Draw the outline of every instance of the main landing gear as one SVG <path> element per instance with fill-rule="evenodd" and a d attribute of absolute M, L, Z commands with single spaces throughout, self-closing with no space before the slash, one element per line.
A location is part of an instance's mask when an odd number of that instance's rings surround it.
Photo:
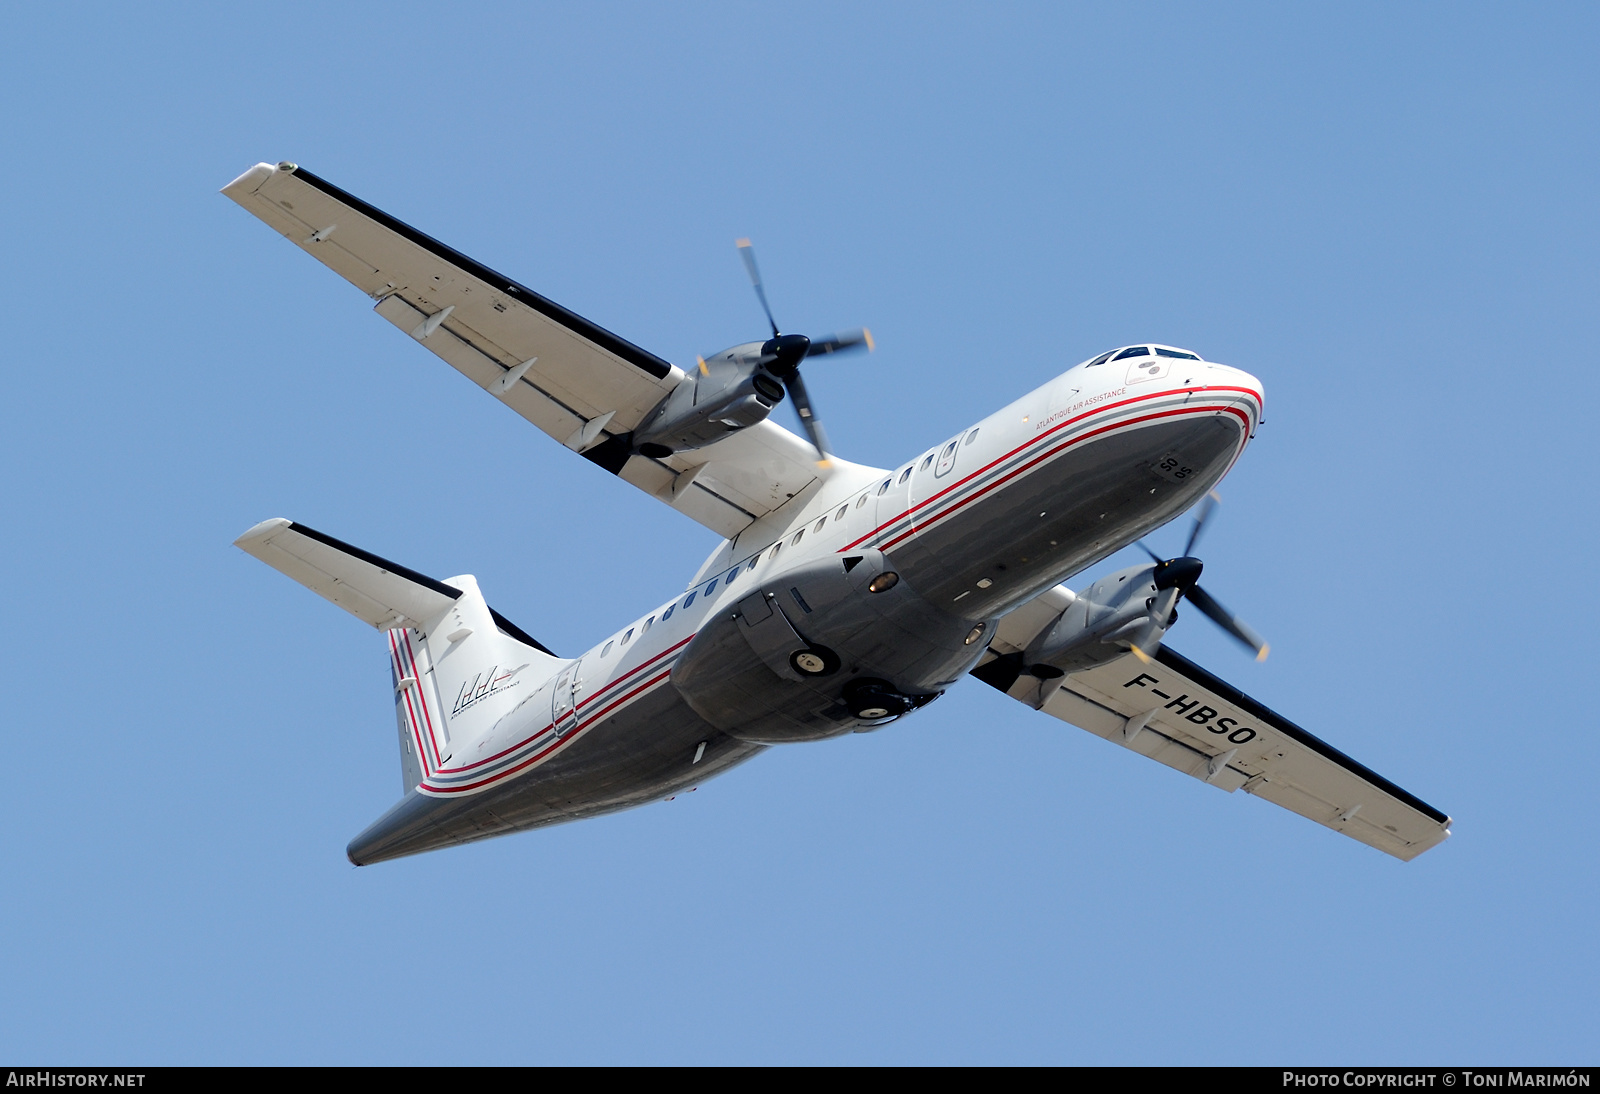
<path fill-rule="evenodd" d="M 887 681 L 870 678 L 862 678 L 850 682 L 843 690 L 843 700 L 853 715 L 864 720 L 872 721 L 901 716 L 920 704 L 915 699 L 896 692 Z"/>
<path fill-rule="evenodd" d="M 843 701 L 854 717 L 870 722 L 880 722 L 894 719 L 930 701 L 935 695 L 915 697 L 900 693 L 888 682 L 879 678 L 864 677 L 849 681 L 842 690 Z M 828 676 L 838 671 L 842 664 L 838 655 L 826 647 L 812 645 L 791 654 L 790 665 L 799 674 L 810 677 Z"/>

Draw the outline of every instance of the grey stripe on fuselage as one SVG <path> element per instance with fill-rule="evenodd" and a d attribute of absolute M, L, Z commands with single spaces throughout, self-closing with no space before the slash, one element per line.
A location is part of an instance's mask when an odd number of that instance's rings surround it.
<path fill-rule="evenodd" d="M 1003 486 L 965 503 L 957 516 L 923 525 L 887 550 L 903 574 L 929 601 L 973 620 L 1002 614 L 1180 515 L 1223 476 L 1243 441 L 1243 425 L 1232 415 L 1221 411 L 1145 424 L 1067 448 Z M 1070 439 L 1052 438 L 1048 445 L 1030 447 L 984 476 L 965 496 L 981 495 L 987 484 Z M 1178 482 L 1162 475 L 1151 464 L 1169 450 L 1181 451 L 1193 472 Z M 873 537 L 885 543 L 909 530 L 911 522 L 899 522 L 900 531 Z"/>

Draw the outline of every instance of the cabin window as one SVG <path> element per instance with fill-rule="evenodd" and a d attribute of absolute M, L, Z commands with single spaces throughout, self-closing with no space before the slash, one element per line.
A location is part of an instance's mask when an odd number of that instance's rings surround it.
<path fill-rule="evenodd" d="M 609 655 L 615 643 L 614 640 L 606 642 L 601 655 L 603 658 Z"/>
<path fill-rule="evenodd" d="M 934 458 L 934 453 L 929 453 L 921 463 L 920 468 L 922 471 L 926 471 L 931 465 Z"/>
<path fill-rule="evenodd" d="M 1157 347 L 1155 351 L 1157 355 L 1167 357 L 1200 361 L 1199 357 L 1191 353 Z"/>
<path fill-rule="evenodd" d="M 912 472 L 912 467 L 908 466 L 901 474 L 898 481 L 900 484 L 904 484 L 909 478 Z"/>
<path fill-rule="evenodd" d="M 759 554 L 750 559 L 746 567 L 746 571 L 753 571 L 756 567 L 759 561 Z"/>
<path fill-rule="evenodd" d="M 641 636 L 650 630 L 655 620 L 654 616 L 652 614 L 645 622 L 640 629 Z"/>
<path fill-rule="evenodd" d="M 860 508 L 864 506 L 868 500 L 869 494 L 864 493 L 858 500 L 856 503 L 856 508 Z"/>
<path fill-rule="evenodd" d="M 670 618 L 675 610 L 676 605 L 669 605 L 662 613 L 661 620 L 664 624 Z"/>
<path fill-rule="evenodd" d="M 634 633 L 633 628 L 629 628 L 622 637 L 621 642 L 622 645 L 626 645 L 631 639 Z"/>
<path fill-rule="evenodd" d="M 1114 360 L 1122 360 L 1122 359 L 1148 356 L 1150 352 L 1148 348 L 1143 346 L 1137 346 L 1128 348 L 1117 354 Z"/>
<path fill-rule="evenodd" d="M 849 508 L 848 504 L 841 506 L 834 516 L 835 522 L 844 520 Z"/>
<path fill-rule="evenodd" d="M 731 586 L 738 576 L 740 571 L 737 566 L 726 575 L 725 585 Z"/>
<path fill-rule="evenodd" d="M 1109 360 L 1115 351 L 1108 351 L 1100 356 L 1089 362 L 1085 367 L 1094 367 L 1102 364 Z"/>
<path fill-rule="evenodd" d="M 827 518 L 825 516 L 817 521 L 816 525 L 812 529 L 813 533 L 820 533 L 823 529 L 826 523 Z"/>
<path fill-rule="evenodd" d="M 975 428 L 968 435 L 965 443 L 969 445 L 975 441 L 979 434 L 979 429 Z"/>
<path fill-rule="evenodd" d="M 789 543 L 791 547 L 799 545 L 798 544 L 804 536 L 804 529 L 802 529 L 796 533 Z"/>
<path fill-rule="evenodd" d="M 877 493 L 880 496 L 886 493 L 893 481 L 887 478 L 879 487 Z"/>
<path fill-rule="evenodd" d="M 686 609 L 694 602 L 697 594 L 695 591 L 691 591 L 687 596 L 682 606 Z"/>
<path fill-rule="evenodd" d="M 775 559 L 778 555 L 782 548 L 783 544 L 780 542 L 773 546 L 771 551 L 768 557 L 770 561 Z"/>

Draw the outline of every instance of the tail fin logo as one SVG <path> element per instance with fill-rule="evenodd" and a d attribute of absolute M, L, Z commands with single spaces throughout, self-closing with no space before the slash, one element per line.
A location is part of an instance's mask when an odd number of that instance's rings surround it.
<path fill-rule="evenodd" d="M 519 684 L 515 678 L 524 669 L 528 667 L 526 663 L 514 669 L 501 672 L 497 664 L 485 673 L 480 673 L 462 685 L 450 714 L 455 716 L 492 696 Z"/>

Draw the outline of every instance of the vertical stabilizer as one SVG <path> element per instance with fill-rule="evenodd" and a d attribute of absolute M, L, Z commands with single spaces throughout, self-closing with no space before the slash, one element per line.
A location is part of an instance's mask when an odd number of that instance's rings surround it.
<path fill-rule="evenodd" d="M 487 605 L 473 576 L 461 576 L 441 582 L 299 524 L 280 518 L 260 523 L 235 541 L 237 546 L 385 633 L 390 653 L 404 786 L 407 794 L 444 765 L 459 766 L 482 758 L 468 753 L 486 746 L 493 725 L 566 663 Z"/>
<path fill-rule="evenodd" d="M 423 628 L 395 627 L 388 634 L 396 690 L 396 713 L 402 739 L 402 770 L 408 793 L 425 777 L 444 768 L 458 768 L 478 761 L 495 724 L 541 685 L 563 661 L 508 634 L 484 600 L 473 576 L 460 576 L 444 582 L 461 593 L 437 618 Z"/>

